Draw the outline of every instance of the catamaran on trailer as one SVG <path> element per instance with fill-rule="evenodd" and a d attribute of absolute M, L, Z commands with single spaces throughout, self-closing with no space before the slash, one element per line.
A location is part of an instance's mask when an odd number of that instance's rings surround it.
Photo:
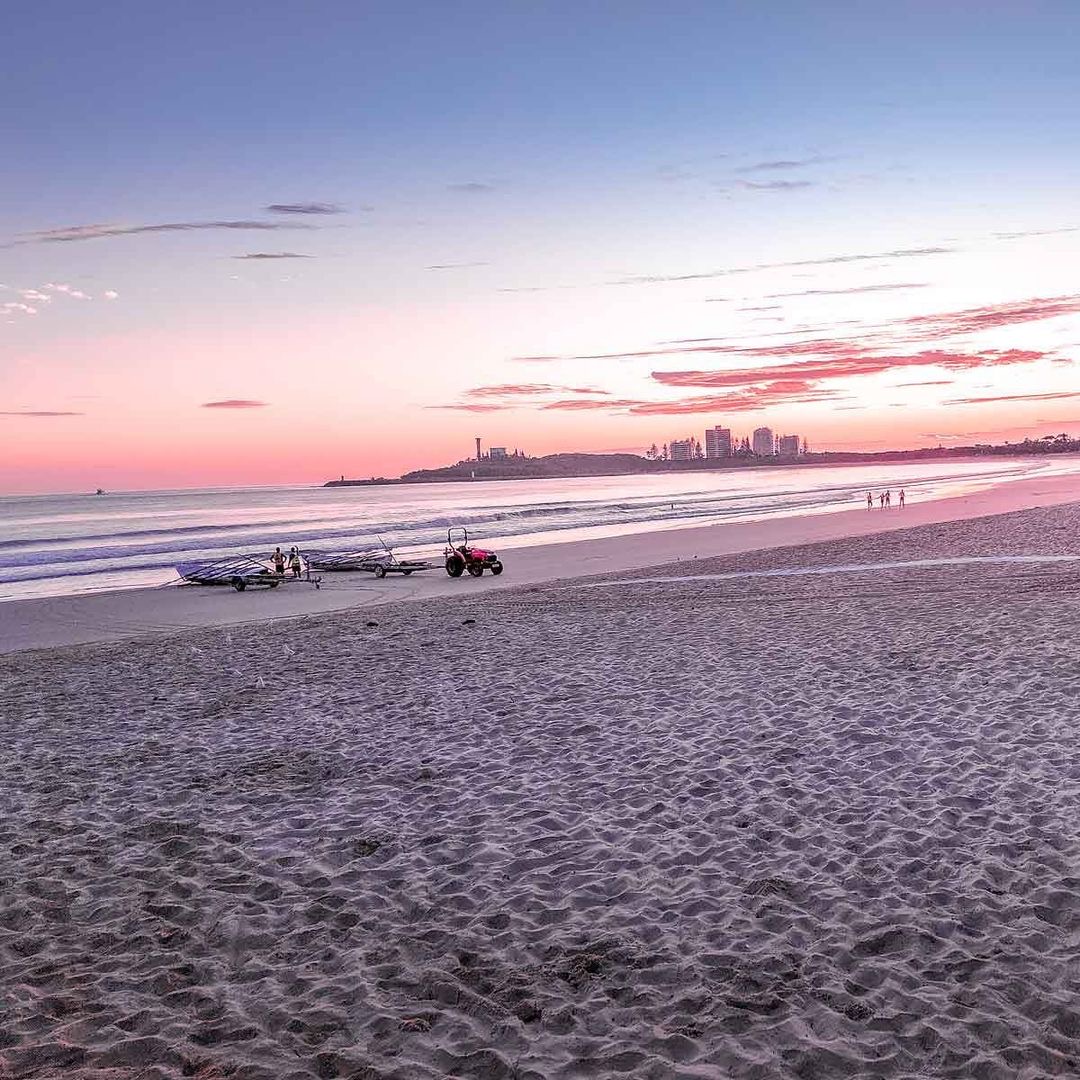
<path fill-rule="evenodd" d="M 256 558 L 246 555 L 236 555 L 216 560 L 183 562 L 178 565 L 177 572 L 185 584 L 230 586 L 240 593 L 249 587 L 262 587 L 275 588 L 284 578 L 274 573 Z"/>
<path fill-rule="evenodd" d="M 372 573 L 377 579 L 396 573 L 406 576 L 434 568 L 431 562 L 418 559 L 399 559 L 389 547 L 382 549 L 373 549 L 357 551 L 305 551 L 303 555 L 309 570 L 324 572 L 364 571 Z"/>

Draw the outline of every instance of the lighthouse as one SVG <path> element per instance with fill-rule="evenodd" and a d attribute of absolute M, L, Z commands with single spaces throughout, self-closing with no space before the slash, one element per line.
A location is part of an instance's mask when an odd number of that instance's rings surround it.
<path fill-rule="evenodd" d="M 478 463 L 481 459 L 481 437 L 477 436 L 475 439 L 476 445 L 476 459 Z"/>

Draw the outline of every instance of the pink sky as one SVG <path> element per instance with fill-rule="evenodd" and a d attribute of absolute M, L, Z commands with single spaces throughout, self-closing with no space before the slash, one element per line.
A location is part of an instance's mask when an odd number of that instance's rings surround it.
<path fill-rule="evenodd" d="M 239 48 L 205 41 L 190 23 L 134 12 L 119 41 L 77 12 L 60 28 L 25 11 L 0 44 L 0 59 L 21 99 L 37 103 L 9 139 L 0 234 L 0 492 L 322 482 L 330 477 L 388 475 L 468 457 L 474 438 L 531 452 L 644 449 L 721 424 L 743 436 L 759 425 L 805 437 L 814 449 L 876 449 L 1012 439 L 1080 429 L 1077 185 L 1080 157 L 1067 139 L 1080 84 L 1064 35 L 1005 10 L 985 14 L 981 33 L 939 7 L 895 17 L 823 11 L 778 26 L 749 7 L 723 16 L 703 6 L 694 35 L 647 11 L 619 23 L 581 11 L 568 63 L 564 20 L 492 10 L 487 18 L 433 19 L 430 39 L 384 11 L 359 20 L 344 6 L 337 21 L 299 38 L 271 27 Z M 48 65 L 35 60 L 47 30 Z M 187 61 L 202 56 L 196 81 Z"/>

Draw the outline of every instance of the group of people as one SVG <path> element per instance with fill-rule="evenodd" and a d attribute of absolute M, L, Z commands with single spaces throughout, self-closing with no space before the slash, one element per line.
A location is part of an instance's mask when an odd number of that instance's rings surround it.
<path fill-rule="evenodd" d="M 879 505 L 882 510 L 891 506 L 891 490 L 886 490 L 878 494 Z M 873 510 L 874 498 L 872 492 L 868 491 L 866 497 L 867 510 Z M 904 489 L 900 489 L 898 496 L 898 501 L 900 509 L 904 507 L 906 498 Z"/>
<path fill-rule="evenodd" d="M 280 547 L 276 547 L 272 556 L 273 570 L 277 576 L 285 577 L 287 565 L 294 579 L 300 579 L 302 568 L 301 556 L 297 548 L 293 545 L 288 556 L 281 551 Z"/>

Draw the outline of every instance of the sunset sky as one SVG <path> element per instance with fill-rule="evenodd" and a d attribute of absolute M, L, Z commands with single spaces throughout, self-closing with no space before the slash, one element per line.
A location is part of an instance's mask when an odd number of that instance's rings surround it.
<path fill-rule="evenodd" d="M 474 437 L 532 452 L 640 449 L 722 424 L 743 435 L 760 425 L 805 435 L 815 450 L 991 442 L 1080 429 L 1080 13 L 1076 0 L 884 2 L 526 3 L 75 3 L 46 0 L 9 11 L 0 34 L 0 195 L 0 492 L 324 481 L 328 477 L 386 475 L 467 457 Z"/>

